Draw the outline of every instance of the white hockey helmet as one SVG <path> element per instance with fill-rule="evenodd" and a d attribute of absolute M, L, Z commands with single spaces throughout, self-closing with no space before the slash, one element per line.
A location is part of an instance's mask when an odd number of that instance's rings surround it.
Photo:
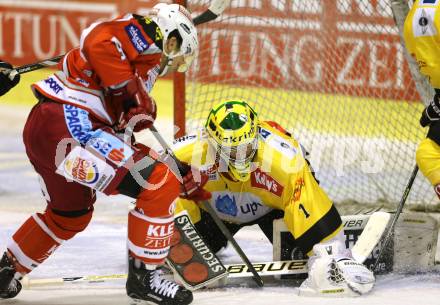
<path fill-rule="evenodd" d="M 197 54 L 199 45 L 198 42 L 197 31 L 194 25 L 190 14 L 186 8 L 178 4 L 157 3 L 153 8 L 152 20 L 158 25 L 163 35 L 163 45 L 165 46 L 170 33 L 177 29 L 182 39 L 182 43 L 180 47 L 179 51 L 169 54 L 164 50 L 164 54 L 171 59 L 183 55 L 185 59 L 186 70 L 189 66 L 194 58 Z"/>

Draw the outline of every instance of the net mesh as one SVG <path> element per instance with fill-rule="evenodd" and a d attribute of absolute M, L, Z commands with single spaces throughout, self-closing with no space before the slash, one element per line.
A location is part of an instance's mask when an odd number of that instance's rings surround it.
<path fill-rule="evenodd" d="M 241 99 L 250 103 L 259 114 L 260 119 L 275 121 L 291 132 L 310 153 L 310 160 L 324 189 L 335 202 L 381 203 L 395 203 L 399 201 L 415 164 L 415 152 L 418 142 L 424 138 L 426 131 L 419 126 L 418 120 L 423 107 L 411 77 L 393 18 L 389 1 L 311 0 L 233 1 L 223 14 L 214 21 L 199 26 L 200 52 L 198 59 L 186 75 L 186 129 L 190 132 L 202 126 L 212 105 L 226 99 Z M 408 199 L 408 205 L 433 209 L 438 201 L 428 181 L 419 173 Z M 190 1 L 189 10 L 200 13 L 209 6 L 209 1 Z"/>

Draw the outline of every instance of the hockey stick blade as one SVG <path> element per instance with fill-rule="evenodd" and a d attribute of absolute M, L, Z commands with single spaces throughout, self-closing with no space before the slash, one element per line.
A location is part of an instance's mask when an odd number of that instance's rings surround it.
<path fill-rule="evenodd" d="M 357 262 L 364 263 L 365 261 L 372 252 L 382 237 L 386 229 L 388 224 L 391 217 L 390 213 L 382 212 L 374 212 L 370 217 L 364 229 L 352 249 L 352 253 L 353 257 Z"/>
<path fill-rule="evenodd" d="M 33 279 L 26 276 L 21 280 L 24 289 L 29 289 L 48 286 L 58 286 L 68 284 L 93 284 L 102 283 L 120 280 L 124 280 L 127 278 L 127 274 L 111 274 L 109 275 L 98 275 L 82 276 L 58 278 L 37 279 Z M 290 260 L 288 261 L 278 261 L 253 263 L 252 265 L 259 275 L 264 277 L 280 275 L 307 274 L 307 260 Z M 225 265 L 228 271 L 227 279 L 246 278 L 254 277 L 254 275 L 249 269 L 247 265 L 243 263 L 239 263 L 235 264 Z M 166 276 L 172 277 L 172 272 L 163 274 Z"/>

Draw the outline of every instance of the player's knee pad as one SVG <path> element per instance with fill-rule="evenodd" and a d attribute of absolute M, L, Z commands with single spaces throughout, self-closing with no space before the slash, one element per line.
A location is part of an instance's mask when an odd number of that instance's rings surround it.
<path fill-rule="evenodd" d="M 48 209 L 43 214 L 37 213 L 28 218 L 24 224 L 15 232 L 8 246 L 8 250 L 13 256 L 17 264 L 16 268 L 18 272 L 25 274 L 31 271 L 44 261 L 65 241 L 70 239 L 87 227 L 91 219 L 93 210 L 63 213 L 63 215 L 55 214 L 54 210 Z"/>
<path fill-rule="evenodd" d="M 175 176 L 165 164 L 158 163 L 147 180 L 147 184 L 138 195 L 136 203 L 136 209 L 140 211 L 145 215 L 152 217 L 167 217 L 174 214 L 175 204 L 177 198 L 179 194 L 179 182 Z"/>
<path fill-rule="evenodd" d="M 130 252 L 130 255 L 143 261 L 145 264 L 154 265 L 162 264 L 168 255 L 172 236 L 174 231 L 174 217 L 172 213 L 167 217 L 160 217 L 150 214 L 148 216 L 136 210 L 132 210 L 129 214 L 128 219 L 128 248 Z"/>

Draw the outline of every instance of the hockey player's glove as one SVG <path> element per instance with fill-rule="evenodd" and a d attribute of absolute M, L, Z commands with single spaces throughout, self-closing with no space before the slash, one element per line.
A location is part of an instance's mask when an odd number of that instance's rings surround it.
<path fill-rule="evenodd" d="M 182 176 L 182 181 L 180 187 L 180 197 L 185 199 L 192 200 L 198 202 L 207 200 L 211 198 L 211 193 L 203 188 L 208 181 L 208 175 L 200 171 L 196 168 L 189 165 L 185 163 L 182 163 L 182 170 L 181 168 Z"/>
<path fill-rule="evenodd" d="M 117 88 L 112 87 L 107 91 L 109 92 L 110 106 L 113 110 L 114 116 L 116 123 L 116 129 L 121 130 L 132 126 L 134 133 L 151 127 L 156 119 L 157 111 L 156 104 L 153 98 L 148 94 L 147 89 L 142 78 L 136 74 L 130 79 L 123 83 L 123 85 L 116 86 Z"/>
<path fill-rule="evenodd" d="M 13 69 L 12 65 L 6 62 L 2 61 L 0 61 L 0 96 L 1 96 L 5 94 L 12 88 L 18 84 L 20 80 L 20 74 L 19 74 L 14 70 Z"/>
<path fill-rule="evenodd" d="M 424 127 L 428 126 L 440 120 L 440 96 L 439 91 L 438 93 L 436 89 L 436 93 L 433 99 L 430 103 L 423 111 L 422 115 L 420 119 L 420 124 L 423 128 Z"/>

